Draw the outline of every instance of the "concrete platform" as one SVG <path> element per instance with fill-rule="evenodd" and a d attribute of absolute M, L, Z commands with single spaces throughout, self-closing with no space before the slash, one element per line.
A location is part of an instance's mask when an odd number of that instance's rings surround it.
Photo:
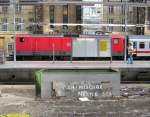
<path fill-rule="evenodd" d="M 19 83 L 34 83 L 35 76 L 35 72 L 38 70 L 45 69 L 54 70 L 61 69 L 59 70 L 67 69 L 74 70 L 91 69 L 96 70 L 96 69 L 100 70 L 103 69 L 105 70 L 110 69 L 118 71 L 121 73 L 121 80 L 124 80 L 122 81 L 137 79 L 135 80 L 149 81 L 150 79 L 150 61 L 134 61 L 134 64 L 127 64 L 126 62 L 122 61 L 113 61 L 111 64 L 110 61 L 71 61 L 73 62 L 67 61 L 55 61 L 55 63 L 52 62 L 54 61 L 15 61 L 17 62 L 11 61 L 6 61 L 5 64 L 0 64 L 0 83 L 8 83 L 8 84 L 16 82 Z"/>
<path fill-rule="evenodd" d="M 51 61 L 15 61 L 17 62 L 11 61 L 6 61 L 5 64 L 0 64 L 0 69 L 125 69 L 123 68 L 128 69 L 129 68 L 138 69 L 136 68 L 145 69 L 150 68 L 150 61 L 134 61 L 134 64 L 127 64 L 126 62 L 122 61 L 113 61 L 111 64 L 110 61 L 71 61 L 73 62 L 67 61 L 55 61 L 54 63 Z"/>

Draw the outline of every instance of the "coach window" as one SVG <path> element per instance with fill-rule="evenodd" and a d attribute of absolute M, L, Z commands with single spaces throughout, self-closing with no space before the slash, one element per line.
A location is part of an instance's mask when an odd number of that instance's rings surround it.
<path fill-rule="evenodd" d="M 20 41 L 22 44 L 25 40 L 23 37 L 20 37 Z"/>
<path fill-rule="evenodd" d="M 139 48 L 142 49 L 146 48 L 145 47 L 145 43 L 144 42 L 140 42 L 139 44 Z"/>
<path fill-rule="evenodd" d="M 118 38 L 114 38 L 114 44 L 118 44 L 119 42 Z"/>

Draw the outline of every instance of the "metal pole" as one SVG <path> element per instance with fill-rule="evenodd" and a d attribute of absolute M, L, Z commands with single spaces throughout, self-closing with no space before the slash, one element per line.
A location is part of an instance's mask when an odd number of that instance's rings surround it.
<path fill-rule="evenodd" d="M 71 53 L 70 60 L 71 64 L 72 62 L 73 58 L 72 60 L 73 47 L 73 37 L 71 40 Z"/>
<path fill-rule="evenodd" d="M 110 48 L 112 48 L 112 41 L 111 37 L 109 37 L 110 41 Z M 111 50 L 110 49 L 111 53 L 110 63 L 112 63 L 112 49 Z"/>
<path fill-rule="evenodd" d="M 126 62 L 127 58 L 127 50 L 126 52 L 127 48 L 127 34 L 128 36 L 127 31 L 127 11 L 128 9 L 127 0 L 125 2 L 125 8 L 124 6 L 125 10 L 125 39 L 124 43 L 125 41 L 124 46 L 124 62 Z"/>
<path fill-rule="evenodd" d="M 16 61 L 16 36 L 15 23 L 16 25 L 15 19 L 16 15 L 15 17 L 15 11 L 16 5 L 15 0 L 12 0 L 13 4 L 13 28 L 14 42 L 14 61 Z"/>
<path fill-rule="evenodd" d="M 53 64 L 55 61 L 55 44 L 53 42 Z"/>

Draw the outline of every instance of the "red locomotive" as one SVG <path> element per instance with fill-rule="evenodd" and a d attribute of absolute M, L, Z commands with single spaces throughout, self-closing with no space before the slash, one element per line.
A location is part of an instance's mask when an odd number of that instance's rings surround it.
<path fill-rule="evenodd" d="M 113 35 L 109 36 L 109 35 L 90 36 L 90 35 L 75 37 L 54 36 L 36 36 L 24 34 L 18 34 L 20 35 L 16 35 L 16 56 L 19 57 L 30 57 L 35 56 L 46 57 L 44 56 L 51 57 L 53 56 L 58 57 L 77 57 L 79 58 L 84 57 L 89 58 L 87 57 L 97 58 L 104 57 L 119 56 L 123 56 L 124 50 L 124 40 L 123 36 L 119 35 Z"/>
<path fill-rule="evenodd" d="M 71 54 L 71 49 L 72 49 L 71 47 L 72 39 L 68 37 L 58 37 L 42 36 L 34 36 L 24 35 L 20 34 L 22 35 L 17 35 L 16 38 L 16 55 L 21 57 L 26 56 L 53 56 L 51 55 L 55 54 L 55 56 L 70 56 Z"/>

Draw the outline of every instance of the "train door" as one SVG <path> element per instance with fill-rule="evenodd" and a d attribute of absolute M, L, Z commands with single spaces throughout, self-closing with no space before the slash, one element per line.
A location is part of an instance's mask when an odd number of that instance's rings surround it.
<path fill-rule="evenodd" d="M 99 51 L 98 50 L 99 54 L 99 57 L 111 57 L 111 39 L 108 37 L 104 37 L 100 38 L 98 43 Z"/>
<path fill-rule="evenodd" d="M 137 42 L 135 41 L 133 42 L 132 43 L 134 51 L 134 54 L 136 57 L 137 53 Z"/>
<path fill-rule="evenodd" d="M 128 51 L 129 43 L 130 43 L 132 48 L 134 49 L 134 54 L 137 54 L 137 50 L 138 50 L 137 46 L 138 42 L 134 41 L 128 41 L 127 45 L 127 49 Z"/>

